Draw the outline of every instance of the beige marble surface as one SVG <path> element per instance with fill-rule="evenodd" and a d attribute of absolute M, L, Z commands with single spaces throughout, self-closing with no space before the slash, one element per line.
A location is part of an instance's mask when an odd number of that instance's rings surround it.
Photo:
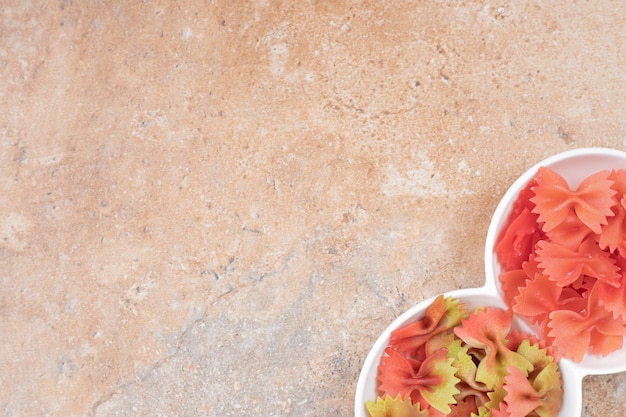
<path fill-rule="evenodd" d="M 550 154 L 577 147 L 600 146 L 626 149 L 626 2 L 616 1 L 322 1 L 5 1 L 0 3 L 0 412 L 4 416 L 353 416 L 354 389 L 362 361 L 379 333 L 398 315 L 418 301 L 451 289 L 480 286 L 483 281 L 483 246 L 490 217 L 501 195 L 522 171 Z M 584 389 L 584 416 L 626 416 L 626 374 L 586 378 Z"/>

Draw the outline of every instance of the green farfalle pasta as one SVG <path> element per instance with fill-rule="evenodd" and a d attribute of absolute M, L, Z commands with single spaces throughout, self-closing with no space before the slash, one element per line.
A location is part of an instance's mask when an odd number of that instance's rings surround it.
<path fill-rule="evenodd" d="M 395 398 L 389 395 L 385 395 L 384 398 L 378 397 L 376 402 L 370 401 L 366 402 L 366 407 L 371 417 L 428 417 L 429 415 L 428 410 L 419 410 L 419 404 L 413 405 L 410 400 L 404 400 L 401 395 L 397 395 Z"/>

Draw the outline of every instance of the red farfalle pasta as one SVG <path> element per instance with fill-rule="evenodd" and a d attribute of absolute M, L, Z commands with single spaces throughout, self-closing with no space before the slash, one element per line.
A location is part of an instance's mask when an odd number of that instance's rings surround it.
<path fill-rule="evenodd" d="M 619 257 L 617 259 L 617 264 L 620 269 L 621 275 L 621 280 L 622 285 L 617 289 L 612 286 L 602 282 L 597 283 L 598 291 L 598 303 L 606 309 L 611 312 L 615 320 L 620 320 L 626 323 L 626 259 Z"/>
<path fill-rule="evenodd" d="M 614 216 L 608 218 L 608 223 L 602 228 L 602 232 L 598 237 L 598 241 L 602 249 L 607 249 L 611 252 L 619 251 L 622 257 L 626 255 L 626 171 L 622 170 L 613 170 L 608 178 L 613 182 L 612 189 L 617 192 L 613 199 L 618 203 L 612 208 Z"/>
<path fill-rule="evenodd" d="M 510 227 L 506 228 L 498 240 L 495 250 L 499 260 L 506 270 L 519 269 L 528 256 L 532 251 L 535 244 L 544 234 L 537 222 L 538 215 L 531 212 L 535 205 L 528 200 L 534 195 L 531 189 L 538 184 L 533 180 L 520 192 L 520 196 L 515 202 L 512 211 L 509 216 L 508 221 Z"/>
<path fill-rule="evenodd" d="M 428 356 L 421 362 L 408 358 L 393 349 L 388 347 L 385 351 L 386 355 L 381 360 L 378 379 L 380 382 L 379 389 L 382 393 L 394 396 L 399 395 L 404 399 L 410 398 L 414 404 L 423 404 L 427 407 L 432 407 L 444 413 L 450 413 L 450 404 L 455 402 L 454 396 L 460 392 L 455 386 L 460 380 L 454 376 L 456 369 L 452 365 L 452 359 L 447 358 L 447 349 L 443 348 Z"/>
<path fill-rule="evenodd" d="M 608 222 L 602 229 L 602 233 L 597 238 L 600 248 L 607 250 L 612 253 L 619 251 L 622 256 L 626 255 L 626 210 L 625 206 L 626 202 L 623 197 L 619 204 L 616 204 L 613 208 L 614 216 L 608 218 Z"/>
<path fill-rule="evenodd" d="M 619 267 L 615 266 L 615 260 L 610 258 L 609 254 L 602 250 L 593 239 L 586 239 L 577 249 L 573 250 L 558 243 L 545 240 L 538 242 L 536 250 L 538 265 L 548 277 L 562 287 L 572 284 L 583 275 L 601 280 L 615 287 L 620 285 Z"/>
<path fill-rule="evenodd" d="M 523 341 L 527 341 L 532 344 L 536 344 L 543 343 L 535 335 L 531 335 L 525 332 L 515 329 L 510 332 L 507 336 L 507 340 L 506 347 L 511 350 L 516 351 L 519 347 Z"/>
<path fill-rule="evenodd" d="M 531 252 L 535 244 L 543 234 L 537 223 L 538 216 L 532 213 L 528 208 L 524 208 L 520 214 L 514 219 L 510 227 L 506 229 L 504 234 L 495 249 L 499 257 L 502 261 L 506 269 L 518 269 Z"/>
<path fill-rule="evenodd" d="M 612 313 L 614 319 L 626 322 L 626 285 L 622 285 L 617 289 L 612 286 L 605 283 L 598 283 L 597 285 L 600 299 L 599 304 Z M 622 276 L 622 282 L 625 282 L 624 276 Z"/>
<path fill-rule="evenodd" d="M 598 292 L 596 286 L 590 291 L 585 309 L 581 311 L 561 310 L 552 312 L 549 316 L 550 320 L 547 326 L 551 329 L 549 335 L 554 338 L 554 343 L 558 345 L 563 355 L 577 361 L 581 361 L 587 349 L 591 345 L 592 351 L 604 355 L 611 352 L 604 347 L 604 338 L 611 338 L 610 346 L 618 349 L 622 347 L 621 342 L 617 345 L 617 338 L 621 341 L 626 334 L 626 327 L 623 322 L 613 319 L 611 312 L 598 304 Z"/>
<path fill-rule="evenodd" d="M 623 347 L 623 340 L 624 336 L 620 334 L 616 335 L 612 334 L 604 334 L 594 327 L 590 332 L 590 340 L 591 352 L 598 355 L 605 356 Z"/>
<path fill-rule="evenodd" d="M 617 170 L 612 170 L 608 178 L 609 180 L 613 181 L 611 188 L 616 191 L 617 195 L 613 198 L 617 201 L 621 200 L 624 195 L 626 195 L 626 171 L 621 169 Z"/>
<path fill-rule="evenodd" d="M 538 274 L 533 277 L 535 278 L 525 281 L 526 285 L 519 289 L 519 294 L 514 300 L 513 312 L 529 317 L 534 324 L 544 322 L 550 312 L 559 309 L 559 304 L 560 298 L 563 288 L 554 281 L 549 279 L 547 275 Z"/>
<path fill-rule="evenodd" d="M 515 270 L 506 271 L 501 274 L 499 278 L 503 292 L 504 300 L 508 305 L 513 305 L 515 299 L 519 294 L 520 288 L 525 287 L 528 277 L 523 269 L 513 269 Z"/>
<path fill-rule="evenodd" d="M 514 205 L 513 215 L 509 218 L 494 249 L 502 269 L 500 280 L 505 300 L 515 313 L 540 326 L 544 340 L 553 344 L 553 352 L 580 361 L 588 351 L 602 356 L 622 348 L 626 322 L 626 170 L 601 171 L 585 178 L 576 190 L 572 190 L 562 176 L 547 167 L 541 167 L 535 177 L 521 193 Z M 511 237 L 528 236 L 533 227 L 537 228 L 531 248 L 521 256 Z M 529 224 L 524 208 L 529 208 L 536 217 L 536 225 Z"/>
<path fill-rule="evenodd" d="M 549 232 L 563 222 L 572 209 L 581 221 L 595 233 L 600 233 L 602 225 L 607 224 L 607 217 L 614 215 L 611 209 L 615 204 L 613 197 L 617 192 L 610 187 L 614 182 L 608 179 L 610 171 L 601 171 L 585 179 L 575 191 L 570 190 L 569 186 L 565 179 L 556 172 L 545 167 L 541 167 L 536 178 L 538 185 L 532 189 L 536 195 L 529 200 L 536 205 L 532 212 L 539 215 L 538 222 L 544 223 L 543 230 Z"/>
<path fill-rule="evenodd" d="M 379 373 L 378 379 L 380 382 L 379 390 L 385 394 L 391 395 L 393 397 L 399 395 L 404 399 L 408 398 L 416 388 L 420 381 L 413 381 L 420 367 L 422 362 L 406 356 L 392 348 L 389 347 L 385 349 L 385 354 L 381 359 L 381 363 L 378 369 Z"/>
<path fill-rule="evenodd" d="M 561 245 L 573 250 L 577 249 L 586 238 L 593 233 L 591 229 L 581 221 L 574 211 L 569 211 L 568 215 L 562 223 L 552 229 L 550 232 L 546 233 L 546 236 L 550 241 L 557 242 Z"/>
<path fill-rule="evenodd" d="M 390 344 L 393 348 L 409 355 L 417 356 L 418 350 L 429 340 L 436 335 L 459 324 L 461 320 L 467 313 L 462 304 L 457 300 L 447 299 L 440 295 L 433 302 L 427 309 L 423 318 L 407 326 L 395 330 L 391 335 L 390 340 Z"/>

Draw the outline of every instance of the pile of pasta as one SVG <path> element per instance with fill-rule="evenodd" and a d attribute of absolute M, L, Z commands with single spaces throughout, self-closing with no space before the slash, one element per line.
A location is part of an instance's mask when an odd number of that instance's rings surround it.
<path fill-rule="evenodd" d="M 465 417 L 470 416 L 521 417 L 530 416 L 557 417 L 563 401 L 562 380 L 557 358 L 553 356 L 552 350 L 534 336 L 513 328 L 513 311 L 488 306 L 469 311 L 461 300 L 440 295 L 432 303 L 421 318 L 393 331 L 378 367 L 377 385 L 378 397 L 376 401 L 367 401 L 366 408 L 370 417 Z"/>
<path fill-rule="evenodd" d="M 573 191 L 562 176 L 547 167 L 541 167 L 519 196 L 496 244 L 495 252 L 503 271 L 499 277 L 506 301 L 515 313 L 541 328 L 542 338 L 563 356 L 578 362 L 589 352 L 604 356 L 623 347 L 626 324 L 626 172 L 622 170 L 603 170 L 587 177 Z"/>

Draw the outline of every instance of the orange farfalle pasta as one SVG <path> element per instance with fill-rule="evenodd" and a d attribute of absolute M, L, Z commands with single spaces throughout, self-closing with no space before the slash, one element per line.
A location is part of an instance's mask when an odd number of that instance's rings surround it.
<path fill-rule="evenodd" d="M 536 195 L 529 200 L 536 205 L 532 212 L 539 215 L 538 222 L 544 223 L 543 230 L 547 233 L 565 221 L 571 209 L 573 210 L 581 221 L 595 233 L 600 233 L 602 225 L 607 224 L 607 217 L 614 215 L 611 209 L 615 204 L 613 197 L 617 192 L 610 187 L 614 182 L 608 179 L 610 171 L 601 171 L 585 179 L 580 185 L 576 191 L 572 191 L 564 178 L 554 171 L 545 167 L 541 167 L 536 178 L 538 185 L 532 189 Z"/>

